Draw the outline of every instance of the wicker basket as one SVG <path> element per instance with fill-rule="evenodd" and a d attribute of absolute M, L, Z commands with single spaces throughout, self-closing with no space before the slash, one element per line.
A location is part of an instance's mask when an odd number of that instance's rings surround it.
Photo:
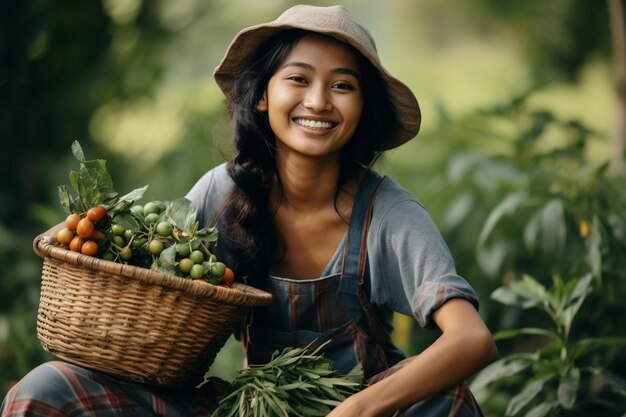
<path fill-rule="evenodd" d="M 110 262 L 66 250 L 55 245 L 58 226 L 35 238 L 33 245 L 36 253 L 43 258 L 42 282 L 37 324 L 37 333 L 44 349 L 60 359 L 143 383 L 181 388 L 199 383 L 228 338 L 240 323 L 250 307 L 268 304 L 272 299 L 270 294 L 242 284 L 236 284 L 231 288 L 199 283 L 142 268 Z"/>

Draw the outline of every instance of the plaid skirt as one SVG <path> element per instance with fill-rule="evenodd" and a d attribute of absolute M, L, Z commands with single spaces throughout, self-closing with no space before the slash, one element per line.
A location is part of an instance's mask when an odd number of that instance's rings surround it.
<path fill-rule="evenodd" d="M 12 388 L 4 400 L 0 409 L 0 416 L 5 417 L 207 417 L 215 410 L 217 394 L 210 385 L 183 391 L 166 389 L 129 382 L 112 376 L 63 362 L 49 362 L 34 369 Z M 483 416 L 474 398 L 466 385 L 459 385 L 449 390 L 421 401 L 404 410 L 392 414 L 393 417 L 410 417 L 414 416 L 429 417 L 470 417 Z M 369 379 L 368 383 L 373 384 L 400 369 L 410 358 Z"/>

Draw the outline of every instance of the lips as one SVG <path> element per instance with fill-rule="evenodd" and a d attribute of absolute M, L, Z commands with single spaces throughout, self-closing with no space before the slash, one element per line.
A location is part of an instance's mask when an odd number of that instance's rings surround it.
<path fill-rule="evenodd" d="M 325 121 L 314 120 L 301 118 L 296 118 L 292 120 L 297 124 L 301 126 L 313 129 L 324 130 L 331 129 L 335 127 L 336 123 Z"/>

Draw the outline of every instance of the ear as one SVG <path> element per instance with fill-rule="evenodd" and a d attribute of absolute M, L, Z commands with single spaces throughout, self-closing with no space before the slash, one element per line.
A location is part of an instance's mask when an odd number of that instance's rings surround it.
<path fill-rule="evenodd" d="M 268 109 L 266 92 L 264 92 L 261 98 L 257 104 L 257 110 L 262 112 L 266 112 Z"/>

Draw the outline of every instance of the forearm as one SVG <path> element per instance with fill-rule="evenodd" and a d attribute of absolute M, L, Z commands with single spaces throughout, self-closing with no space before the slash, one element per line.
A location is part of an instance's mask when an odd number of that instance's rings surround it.
<path fill-rule="evenodd" d="M 425 398 L 443 391 L 461 382 L 482 368 L 494 358 L 491 335 L 480 331 L 475 332 L 444 334 L 434 343 L 421 353 L 415 357 L 405 366 L 393 374 L 359 393 L 360 399 L 363 403 L 363 408 L 370 416 L 379 416 L 408 406 Z"/>
<path fill-rule="evenodd" d="M 432 317 L 442 330 L 442 335 L 431 345 L 402 368 L 387 377 L 350 397 L 331 413 L 331 417 L 348 416 L 371 417 L 381 416 L 390 412 L 403 409 L 425 398 L 441 392 L 456 385 L 472 375 L 486 365 L 496 359 L 497 352 L 492 336 L 473 306 L 464 300 L 451 300 L 438 309 Z"/>

